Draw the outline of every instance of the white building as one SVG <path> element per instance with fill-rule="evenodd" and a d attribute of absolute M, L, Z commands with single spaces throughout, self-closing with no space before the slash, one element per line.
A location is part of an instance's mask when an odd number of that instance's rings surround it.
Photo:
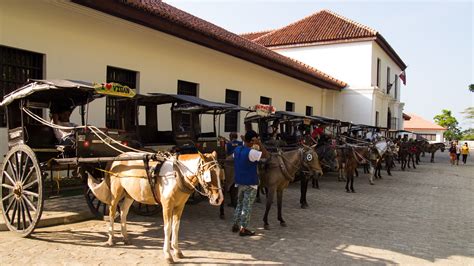
<path fill-rule="evenodd" d="M 276 30 L 245 34 L 241 35 L 272 50 L 310 65 L 348 83 L 348 87 L 341 92 L 324 91 L 323 98 L 324 109 L 328 113 L 334 113 L 336 118 L 357 123 L 400 129 L 403 127 L 402 113 L 404 104 L 400 102 L 400 87 L 399 74 L 406 69 L 406 65 L 380 33 L 368 27 L 326 10 L 323 10 L 314 14 Z"/>
<path fill-rule="evenodd" d="M 410 113 L 404 123 L 404 129 L 408 131 L 414 132 L 418 136 L 426 139 L 431 142 L 443 142 L 444 140 L 443 134 L 447 129 L 438 125 L 419 116 L 415 114 Z"/>

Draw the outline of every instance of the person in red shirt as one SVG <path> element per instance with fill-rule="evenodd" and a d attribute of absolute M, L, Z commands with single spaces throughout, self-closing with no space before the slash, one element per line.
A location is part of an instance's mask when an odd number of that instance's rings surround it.
<path fill-rule="evenodd" d="M 317 127 L 315 127 L 311 135 L 313 139 L 317 140 L 317 139 L 321 138 L 320 137 L 324 132 L 324 127 L 320 124 L 318 124 Z"/>

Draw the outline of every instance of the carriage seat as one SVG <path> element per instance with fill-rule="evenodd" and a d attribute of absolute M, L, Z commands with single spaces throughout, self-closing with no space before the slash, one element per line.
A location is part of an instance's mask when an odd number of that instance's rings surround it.
<path fill-rule="evenodd" d="M 30 124 L 25 126 L 25 134 L 24 139 L 26 144 L 31 147 L 36 148 L 54 148 L 58 143 L 53 130 L 50 126 L 42 125 Z"/>

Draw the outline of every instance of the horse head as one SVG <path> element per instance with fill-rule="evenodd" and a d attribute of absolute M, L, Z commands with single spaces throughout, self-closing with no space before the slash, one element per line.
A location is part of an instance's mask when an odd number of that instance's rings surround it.
<path fill-rule="evenodd" d="M 217 155 L 215 151 L 211 153 L 206 153 L 202 154 L 202 161 L 200 173 L 203 178 L 199 178 L 200 182 L 205 194 L 208 196 L 210 204 L 217 206 L 221 205 L 224 199 L 223 190 L 223 186 L 225 178 L 225 172 L 217 160 Z"/>
<path fill-rule="evenodd" d="M 444 143 L 440 143 L 440 146 L 439 144 L 441 152 L 444 152 L 445 150 L 445 144 Z"/>
<path fill-rule="evenodd" d="M 324 174 L 323 173 L 322 168 L 320 163 L 318 155 L 314 148 L 306 145 L 303 145 L 302 149 L 301 147 L 302 154 L 302 158 L 303 166 L 305 166 L 312 174 L 317 173 L 320 175 Z"/>

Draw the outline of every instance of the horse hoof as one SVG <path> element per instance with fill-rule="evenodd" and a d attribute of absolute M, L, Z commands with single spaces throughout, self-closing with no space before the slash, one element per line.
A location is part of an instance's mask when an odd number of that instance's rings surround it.
<path fill-rule="evenodd" d="M 114 241 L 112 240 L 110 240 L 106 242 L 106 245 L 110 247 L 113 246 L 114 246 Z"/>
<path fill-rule="evenodd" d="M 287 226 L 286 222 L 280 222 L 280 226 L 284 227 L 288 227 Z"/>
<path fill-rule="evenodd" d="M 356 193 L 355 190 L 351 190 L 352 193 Z"/>
<path fill-rule="evenodd" d="M 308 208 L 308 205 L 306 204 L 301 204 L 301 208 L 304 209 Z"/>
<path fill-rule="evenodd" d="M 265 224 L 264 226 L 264 230 L 270 230 L 270 228 L 269 224 Z"/>
<path fill-rule="evenodd" d="M 224 220 L 225 219 L 225 215 L 224 214 L 220 214 L 220 216 L 219 216 L 221 220 Z"/>
<path fill-rule="evenodd" d="M 174 264 L 174 262 L 173 258 L 166 258 L 167 265 L 168 264 Z"/>
<path fill-rule="evenodd" d="M 181 252 L 176 252 L 175 255 L 175 257 L 179 259 L 183 259 L 185 257 L 183 253 L 180 251 Z"/>
<path fill-rule="evenodd" d="M 370 181 L 370 185 L 375 185 L 375 183 L 371 182 Z"/>
<path fill-rule="evenodd" d="M 129 239 L 124 239 L 123 242 L 124 240 L 124 245 L 131 245 L 132 243 L 133 242 Z"/>

